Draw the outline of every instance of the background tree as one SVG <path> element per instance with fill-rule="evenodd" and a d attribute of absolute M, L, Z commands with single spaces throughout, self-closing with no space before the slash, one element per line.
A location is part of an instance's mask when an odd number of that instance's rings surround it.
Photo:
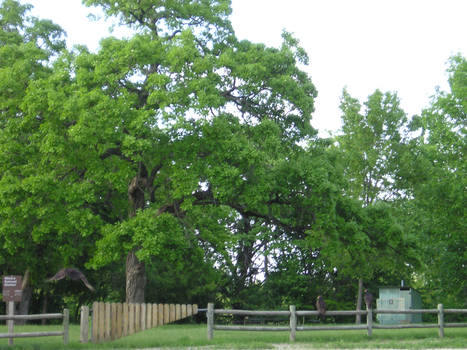
<path fill-rule="evenodd" d="M 342 151 L 346 176 L 350 183 L 347 193 L 353 198 L 362 200 L 364 207 L 372 206 L 379 200 L 395 199 L 399 197 L 397 182 L 399 177 L 399 160 L 405 151 L 405 147 L 402 141 L 403 134 L 407 121 L 405 112 L 401 109 L 399 100 L 396 94 L 386 93 L 376 90 L 365 103 L 363 113 L 359 101 L 351 97 L 349 93 L 344 89 L 340 107 L 342 111 L 343 134 L 337 137 L 339 147 Z M 363 276 L 371 277 L 375 262 L 383 260 L 371 253 L 358 252 L 350 255 L 354 258 L 360 257 L 366 261 L 371 261 L 371 265 L 360 263 L 354 269 L 360 274 L 359 279 L 357 299 L 357 310 L 361 309 L 362 299 Z M 363 244 L 359 247 L 372 246 L 371 237 L 360 236 L 361 243 L 370 238 L 369 245 Z M 360 315 L 356 316 L 356 322 L 360 323 Z M 388 232 L 380 232 L 378 235 L 385 236 Z M 394 251 L 392 256 L 397 257 L 398 253 Z M 374 210 L 370 208 L 365 211 Z"/>
<path fill-rule="evenodd" d="M 63 168 L 50 166 L 42 155 L 46 153 L 53 153 L 54 144 L 52 135 L 47 135 L 46 130 L 41 129 L 46 116 L 42 114 L 31 114 L 29 108 L 28 92 L 34 84 L 53 75 L 53 69 L 51 63 L 65 48 L 64 33 L 58 26 L 47 20 L 42 20 L 26 15 L 31 7 L 11 0 L 5 0 L 0 5 L 0 238 L 2 250 L 0 261 L 3 271 L 13 274 L 24 274 L 27 269 L 30 273 L 29 284 L 25 290 L 20 308 L 20 312 L 27 312 L 32 295 L 32 289 L 37 288 L 46 294 L 47 287 L 43 281 L 49 274 L 64 264 L 75 264 L 81 267 L 86 259 L 86 251 L 90 243 L 81 238 L 88 232 L 87 224 L 92 225 L 92 221 L 87 220 L 88 210 L 82 206 L 82 200 L 65 194 L 64 190 L 70 183 L 58 181 L 63 173 Z M 68 202 L 68 212 L 64 210 L 63 202 Z M 81 234 L 75 234 L 81 229 Z"/>
<path fill-rule="evenodd" d="M 411 152 L 401 161 L 406 165 L 404 177 L 407 181 L 407 186 L 414 200 L 407 204 L 409 216 L 408 221 L 418 237 L 423 248 L 424 273 L 419 275 L 420 283 L 436 302 L 465 306 L 467 292 L 465 268 L 467 262 L 466 247 L 465 193 L 466 185 L 466 161 L 465 156 L 467 149 L 466 139 L 467 103 L 467 60 L 458 54 L 450 59 L 450 66 L 448 70 L 450 91 L 446 92 L 438 91 L 433 98 L 431 106 L 422 112 L 421 116 L 414 118 L 410 126 L 415 136 L 410 142 Z"/>

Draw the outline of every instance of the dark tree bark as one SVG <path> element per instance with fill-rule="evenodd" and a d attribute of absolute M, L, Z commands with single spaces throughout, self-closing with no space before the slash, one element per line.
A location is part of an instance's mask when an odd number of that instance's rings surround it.
<path fill-rule="evenodd" d="M 135 249 L 128 253 L 126 263 L 126 303 L 143 303 L 145 298 L 145 288 L 147 279 L 146 277 L 145 264 L 139 260 L 135 254 L 137 250 Z"/>
<path fill-rule="evenodd" d="M 145 288 L 147 279 L 146 277 L 145 264 L 137 258 L 136 253 L 139 249 L 135 248 L 128 253 L 126 261 L 126 302 L 131 303 L 143 303 L 145 298 Z M 139 209 L 144 209 L 145 205 L 145 192 L 148 182 L 148 174 L 144 165 L 140 162 L 138 175 L 133 178 L 129 185 L 128 191 L 129 203 L 129 218 L 134 217 Z"/>

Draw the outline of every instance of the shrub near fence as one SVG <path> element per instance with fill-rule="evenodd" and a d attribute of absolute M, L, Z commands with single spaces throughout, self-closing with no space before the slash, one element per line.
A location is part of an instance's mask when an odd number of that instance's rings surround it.
<path fill-rule="evenodd" d="M 467 323 L 444 323 L 444 315 L 448 313 L 467 313 L 467 309 L 444 309 L 442 304 L 439 304 L 437 309 L 389 310 L 341 311 L 327 311 L 326 316 L 358 315 L 367 315 L 367 325 L 344 325 L 340 326 L 336 325 L 322 326 L 297 326 L 297 316 L 319 316 L 318 311 L 297 311 L 295 306 L 291 305 L 288 311 L 262 311 L 214 309 L 214 304 L 209 303 L 207 310 L 207 334 L 208 340 L 213 339 L 214 330 L 235 331 L 290 331 L 290 340 L 295 341 L 297 331 L 336 330 L 367 330 L 368 336 L 372 336 L 372 329 L 390 329 L 413 328 L 438 328 L 438 333 L 440 338 L 444 337 L 444 328 L 453 327 L 467 327 Z M 214 320 L 215 314 L 225 314 L 251 316 L 280 316 L 289 317 L 289 326 L 233 326 L 215 325 Z M 390 325 L 383 325 L 373 324 L 373 313 L 390 314 L 411 314 L 430 313 L 438 315 L 438 324 L 412 324 Z"/>
<path fill-rule="evenodd" d="M 91 339 L 94 343 L 116 339 L 155 327 L 174 322 L 189 317 L 198 313 L 198 306 L 189 304 L 152 304 L 114 303 L 94 302 L 92 308 L 92 318 Z M 81 308 L 81 342 L 88 342 L 89 324 L 89 308 L 85 306 Z"/>

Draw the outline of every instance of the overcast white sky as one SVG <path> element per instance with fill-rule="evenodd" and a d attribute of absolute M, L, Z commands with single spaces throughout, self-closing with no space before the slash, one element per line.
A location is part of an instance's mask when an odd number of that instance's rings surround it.
<path fill-rule="evenodd" d="M 280 45 L 282 29 L 294 33 L 310 56 L 310 66 L 306 68 L 318 90 L 318 97 L 312 123 L 324 137 L 327 130 L 337 131 L 340 126 L 339 100 L 344 86 L 362 102 L 376 89 L 398 93 L 403 107 L 409 116 L 419 113 L 423 107 L 427 106 L 436 86 L 447 89 L 446 63 L 449 57 L 457 52 L 467 56 L 467 0 L 232 0 L 233 13 L 231 19 L 238 37 L 275 46 Z M 96 12 L 81 5 L 81 0 L 20 0 L 36 6 L 32 13 L 38 17 L 52 19 L 67 31 L 69 44 L 84 44 L 94 51 L 98 48 L 99 39 L 108 35 L 107 24 L 93 22 L 87 19 L 87 14 Z"/>

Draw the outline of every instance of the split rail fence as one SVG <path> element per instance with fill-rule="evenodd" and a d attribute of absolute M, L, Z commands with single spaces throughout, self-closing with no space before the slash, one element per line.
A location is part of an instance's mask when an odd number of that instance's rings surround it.
<path fill-rule="evenodd" d="M 114 303 L 94 302 L 92 306 L 91 329 L 91 341 L 94 343 L 113 340 L 155 327 L 174 322 L 198 314 L 198 306 L 195 304 L 155 304 L 145 303 L 141 304 L 131 303 Z M 88 306 L 81 306 L 81 324 L 80 341 L 84 343 L 88 342 L 89 336 L 89 319 L 90 311 Z"/>
<path fill-rule="evenodd" d="M 0 333 L 0 338 L 9 338 L 9 345 L 13 345 L 13 338 L 37 337 L 58 336 L 62 336 L 64 345 L 68 344 L 69 340 L 69 309 L 64 309 L 63 313 L 38 314 L 30 315 L 0 315 L 0 321 L 6 320 L 8 323 L 8 333 Z M 63 331 L 34 332 L 28 332 L 14 333 L 14 321 L 19 320 L 41 320 L 44 319 L 63 319 Z"/>
<path fill-rule="evenodd" d="M 290 341 L 295 341 L 297 331 L 341 330 L 367 330 L 368 336 L 371 337 L 373 329 L 391 329 L 414 328 L 438 328 L 438 333 L 440 338 L 444 337 L 444 328 L 455 327 L 467 327 L 467 323 L 444 323 L 444 315 L 449 314 L 460 313 L 467 314 L 467 309 L 444 309 L 443 305 L 439 304 L 437 309 L 388 310 L 384 310 L 340 311 L 326 311 L 326 316 L 359 315 L 367 315 L 367 325 L 356 325 L 304 326 L 297 326 L 297 316 L 319 316 L 318 311 L 297 311 L 295 306 L 291 305 L 288 311 L 262 311 L 238 310 L 214 309 L 214 304 L 209 303 L 207 310 L 207 334 L 208 340 L 213 339 L 214 330 L 235 331 L 290 331 Z M 264 316 L 268 317 L 275 316 L 289 317 L 289 326 L 246 326 L 224 325 L 215 325 L 214 320 L 215 314 L 222 314 L 250 316 Z M 438 324 L 411 324 L 389 325 L 381 325 L 373 323 L 373 313 L 378 314 L 412 314 L 429 313 L 438 315 Z"/>

